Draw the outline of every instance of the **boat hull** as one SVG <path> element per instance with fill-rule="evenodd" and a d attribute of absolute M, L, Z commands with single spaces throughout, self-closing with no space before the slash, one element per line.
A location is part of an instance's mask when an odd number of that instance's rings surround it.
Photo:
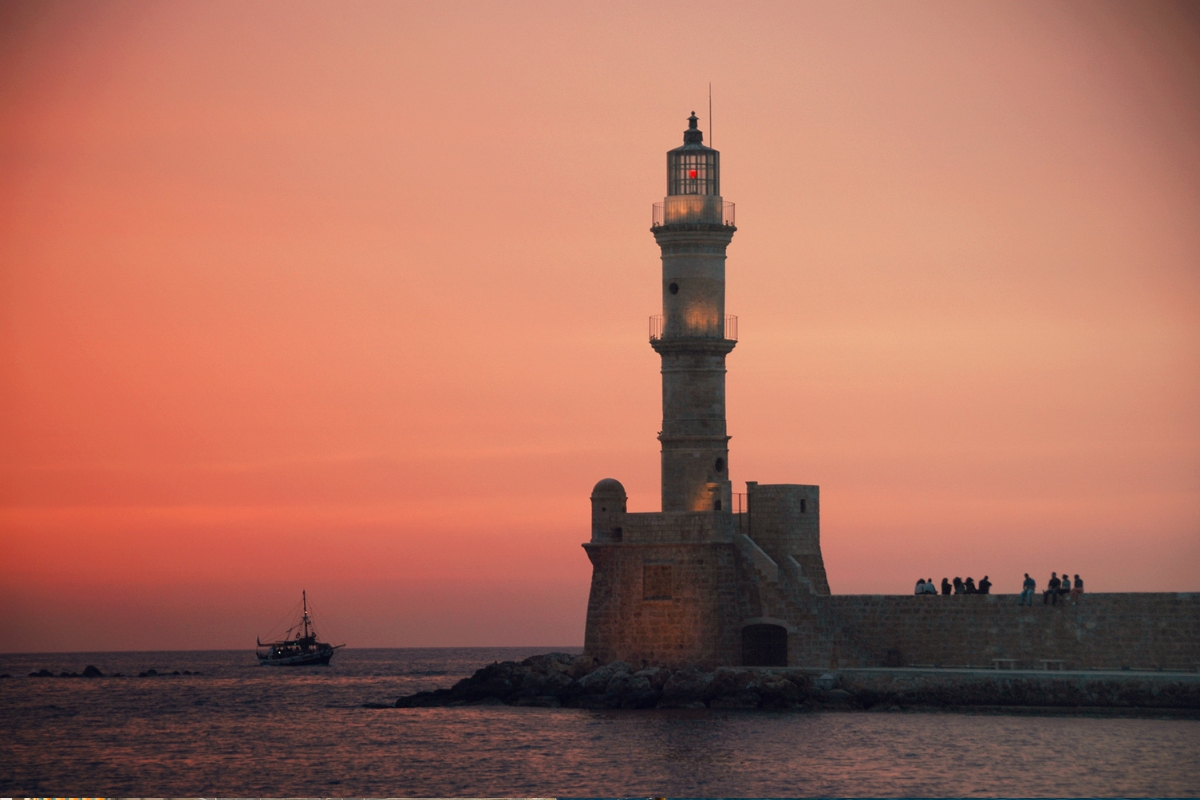
<path fill-rule="evenodd" d="M 333 655 L 333 650 L 323 652 L 307 653 L 274 657 L 258 655 L 259 664 L 265 666 L 305 666 L 328 665 Z"/>

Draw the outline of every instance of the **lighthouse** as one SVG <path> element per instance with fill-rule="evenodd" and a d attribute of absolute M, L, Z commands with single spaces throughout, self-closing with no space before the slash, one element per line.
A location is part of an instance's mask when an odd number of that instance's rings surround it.
<path fill-rule="evenodd" d="M 661 358 L 663 419 L 659 436 L 661 464 L 661 511 L 630 511 L 624 485 L 610 477 L 597 482 L 591 494 L 591 537 L 583 546 L 593 567 L 585 634 L 585 653 L 605 663 L 616 660 L 632 666 L 742 665 L 785 666 L 793 662 L 800 643 L 793 634 L 812 596 L 829 594 L 819 543 L 819 486 L 749 482 L 735 507 L 730 479 L 725 400 L 726 357 L 737 344 L 737 320 L 725 310 L 725 254 L 735 232 L 734 206 L 721 196 L 720 153 L 706 144 L 693 112 L 680 146 L 667 152 L 666 197 L 654 205 L 651 231 L 661 251 L 662 312 L 650 318 L 649 341 Z"/>
<path fill-rule="evenodd" d="M 725 253 L 735 231 L 733 203 L 724 202 L 720 192 L 720 153 L 705 145 L 693 111 L 681 146 L 667 152 L 667 194 L 662 203 L 654 206 L 652 230 L 662 255 L 662 314 L 650 319 L 650 344 L 661 357 L 663 421 L 660 433 L 662 511 L 731 511 L 731 492 L 725 407 L 725 357 L 736 345 L 736 318 L 725 314 Z"/>
<path fill-rule="evenodd" d="M 826 573 L 820 538 L 821 492 L 818 484 L 749 482 L 732 505 L 725 409 L 725 358 L 738 343 L 736 318 L 725 314 L 725 254 L 735 232 L 734 206 L 721 197 L 720 153 L 705 144 L 693 112 L 680 147 L 668 151 L 666 197 L 653 205 L 652 232 L 661 250 L 662 310 L 650 318 L 649 342 L 661 358 L 663 420 L 659 437 L 661 460 L 661 511 L 630 511 L 625 487 L 613 477 L 600 480 L 592 489 L 590 538 L 581 544 L 592 566 L 583 652 L 608 668 L 587 675 L 588 686 L 572 702 L 594 708 L 675 706 L 696 701 L 696 676 L 685 670 L 723 666 L 848 668 L 904 666 L 911 659 L 950 665 L 979 654 L 1057 654 L 1085 665 L 1114 663 L 1114 639 L 1061 634 L 1061 624 L 1022 618 L 1017 604 L 984 602 L 991 596 L 952 598 L 963 602 L 936 608 L 914 596 L 832 595 Z M 1190 664 L 1178 648 L 1179 631 L 1195 630 L 1199 603 L 1192 595 L 1154 596 L 1155 613 L 1143 613 L 1112 596 L 1091 596 L 1103 613 L 1145 621 L 1137 646 L 1163 663 Z M 738 702 L 770 704 L 763 674 L 737 694 Z M 686 671 L 670 675 L 655 667 Z"/>

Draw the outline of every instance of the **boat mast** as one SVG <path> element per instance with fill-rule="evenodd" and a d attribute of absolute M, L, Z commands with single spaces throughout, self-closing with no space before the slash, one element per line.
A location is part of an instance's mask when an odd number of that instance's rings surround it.
<path fill-rule="evenodd" d="M 305 640 L 309 637 L 309 616 L 307 611 L 306 596 L 306 591 L 302 590 L 303 613 L 304 635 Z"/>

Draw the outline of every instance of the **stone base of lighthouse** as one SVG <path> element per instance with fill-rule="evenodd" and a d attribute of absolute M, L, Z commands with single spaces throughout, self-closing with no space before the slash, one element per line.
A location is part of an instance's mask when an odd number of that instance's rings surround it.
<path fill-rule="evenodd" d="M 820 551 L 818 486 L 749 484 L 750 506 L 748 512 L 625 513 L 625 490 L 614 480 L 604 480 L 594 490 L 592 539 L 583 545 L 593 566 L 584 651 L 605 663 L 618 660 L 640 667 L 788 666 L 826 669 L 889 668 L 935 664 L 948 667 L 1002 663 L 1022 669 L 1040 669 L 1054 663 L 1067 670 L 1119 668 L 1194 672 L 1200 660 L 1200 593 L 1090 593 L 1054 606 L 1020 606 L 1015 595 L 831 595 Z"/>
<path fill-rule="evenodd" d="M 785 666 L 799 658 L 796 622 L 789 620 L 801 606 L 788 598 L 829 594 L 819 547 L 819 490 L 813 485 L 750 485 L 750 510 L 737 513 L 722 511 L 643 513 L 625 513 L 625 490 L 614 480 L 600 482 L 593 494 L 593 536 L 584 546 L 593 567 L 584 651 L 605 663 L 617 659 L 634 665 L 672 667 L 738 665 Z"/>

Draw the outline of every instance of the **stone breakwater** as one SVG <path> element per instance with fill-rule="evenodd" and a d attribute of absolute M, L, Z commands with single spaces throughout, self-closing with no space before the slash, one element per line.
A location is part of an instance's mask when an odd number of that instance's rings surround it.
<path fill-rule="evenodd" d="M 619 709 L 686 708 L 792 710 L 900 710 L 913 707 L 1015 707 L 1125 709 L 1181 709 L 1200 713 L 1200 675 L 1189 673 L 1062 672 L 910 669 L 860 669 L 829 671 L 788 668 L 719 668 L 708 673 L 695 668 L 674 670 L 652 667 L 639 670 L 621 661 L 602 665 L 589 656 L 550 653 L 515 662 L 492 663 L 451 687 L 402 697 L 393 704 L 398 708 L 485 705 Z"/>
<path fill-rule="evenodd" d="M 57 674 L 47 669 L 43 669 L 29 673 L 27 677 L 36 678 L 48 677 L 71 678 L 102 678 L 106 677 L 117 678 L 127 677 L 121 672 L 115 672 L 107 675 L 95 666 L 88 664 L 81 673 L 62 671 Z M 181 671 L 175 670 L 169 673 L 165 672 L 160 673 L 156 669 L 152 668 L 138 673 L 140 678 L 164 676 L 199 676 L 203 673 L 186 670 Z M 0 674 L 0 678 L 12 678 L 9 673 Z"/>

